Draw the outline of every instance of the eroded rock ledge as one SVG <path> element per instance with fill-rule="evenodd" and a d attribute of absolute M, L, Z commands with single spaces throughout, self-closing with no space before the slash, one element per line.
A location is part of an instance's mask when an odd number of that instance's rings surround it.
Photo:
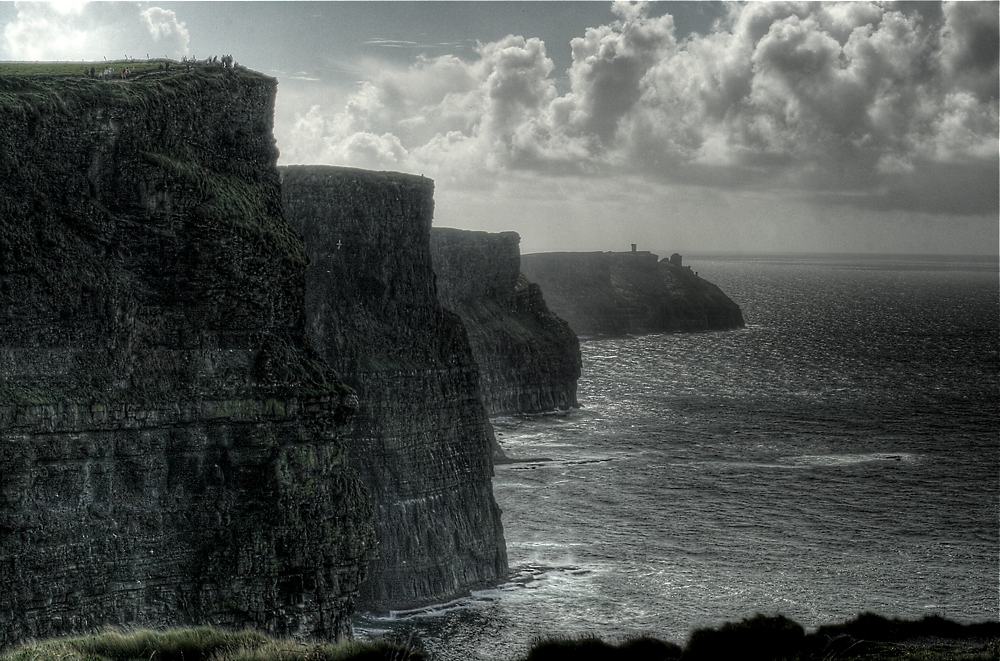
<path fill-rule="evenodd" d="M 431 246 L 439 300 L 448 309 L 459 315 L 465 323 L 474 355 L 480 371 L 486 408 L 490 414 L 533 413 L 578 406 L 576 392 L 581 364 L 579 342 L 567 323 L 548 310 L 539 285 L 529 282 L 520 273 L 519 237 L 515 232 L 492 233 L 441 228 L 431 230 Z"/>
<path fill-rule="evenodd" d="M 306 253 L 300 237 L 284 222 L 271 123 L 277 81 L 245 70 L 199 67 L 122 83 L 66 76 L 3 76 L 0 106 L 0 355 L 0 647 L 19 639 L 86 631 L 103 624 L 171 625 L 205 623 L 327 637 L 349 633 L 351 604 L 374 544 L 371 509 L 363 483 L 345 462 L 341 428 L 356 404 L 353 394 L 319 357 L 306 338 L 304 308 Z"/>
<path fill-rule="evenodd" d="M 564 252 L 521 255 L 521 269 L 527 278 L 541 286 L 550 309 L 567 322 L 579 336 L 607 336 L 672 331 L 724 330 L 744 327 L 744 321 L 739 307 L 715 285 L 699 277 L 689 268 L 680 265 L 680 255 L 661 260 L 651 252 Z"/>
<path fill-rule="evenodd" d="M 372 496 L 380 553 L 362 590 L 360 607 L 373 610 L 397 609 L 448 599 L 507 576 L 507 560 L 499 509 L 493 498 L 489 423 L 480 398 L 479 374 L 461 319 L 441 307 L 435 294 L 429 239 L 433 210 L 433 182 L 418 176 L 322 166 L 280 167 L 285 211 L 289 221 L 303 233 L 311 261 L 307 273 L 306 307 L 309 333 L 322 355 L 358 393 L 360 405 L 349 438 L 349 462 L 360 472 Z"/>

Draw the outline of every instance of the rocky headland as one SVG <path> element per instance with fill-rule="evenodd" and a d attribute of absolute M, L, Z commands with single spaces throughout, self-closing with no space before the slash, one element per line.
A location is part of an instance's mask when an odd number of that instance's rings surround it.
<path fill-rule="evenodd" d="M 564 252 L 521 255 L 521 270 L 528 279 L 540 285 L 549 308 L 568 323 L 578 336 L 607 336 L 676 331 L 724 330 L 744 327 L 741 309 L 715 285 L 701 278 L 687 266 L 682 266 L 681 256 L 676 254 L 661 261 L 657 255 L 644 251 L 626 252 Z"/>
<path fill-rule="evenodd" d="M 375 545 L 372 508 L 360 476 L 346 464 L 344 424 L 358 403 L 307 340 L 304 307 L 307 255 L 300 236 L 284 221 L 271 125 L 277 81 L 249 71 L 218 66 L 161 72 L 136 81 L 113 82 L 75 75 L 6 75 L 0 78 L 0 332 L 0 647 L 19 639 L 91 630 L 105 623 L 164 625 L 207 623 L 333 638 L 348 633 L 351 603 Z"/>
<path fill-rule="evenodd" d="M 481 377 L 485 404 L 489 414 L 534 413 L 578 406 L 576 392 L 581 365 L 579 342 L 569 325 L 548 309 L 539 286 L 528 281 L 520 272 L 519 236 L 515 232 L 492 233 L 441 228 L 431 230 L 431 250 L 437 282 L 437 295 L 443 306 L 462 317 Z"/>
<path fill-rule="evenodd" d="M 359 408 L 349 432 L 349 461 L 362 476 L 372 496 L 380 551 L 360 595 L 359 606 L 371 610 L 399 609 L 466 594 L 470 588 L 495 582 L 508 574 L 500 512 L 492 496 L 491 428 L 480 395 L 480 375 L 463 321 L 438 303 L 432 269 L 430 235 L 433 212 L 433 181 L 419 176 L 323 166 L 280 167 L 285 212 L 290 222 L 303 233 L 310 259 L 306 283 L 306 309 L 308 333 L 324 359 L 358 392 Z"/>

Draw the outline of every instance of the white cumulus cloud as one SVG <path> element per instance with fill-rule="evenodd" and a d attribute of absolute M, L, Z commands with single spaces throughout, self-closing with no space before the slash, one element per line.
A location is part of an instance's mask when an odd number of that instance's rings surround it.
<path fill-rule="evenodd" d="M 947 203 L 958 178 L 995 182 L 955 205 L 956 213 L 995 211 L 998 150 L 997 3 L 946 3 L 938 17 L 889 3 L 771 3 L 734 4 L 709 34 L 677 38 L 671 15 L 652 16 L 644 3 L 614 3 L 615 22 L 590 28 L 573 40 L 568 93 L 557 94 L 551 61 L 541 40 L 513 35 L 479 46 L 471 62 L 452 56 L 418 59 L 406 68 L 387 67 L 369 78 L 343 108 L 314 108 L 300 118 L 289 152 L 351 165 L 377 162 L 445 177 L 477 177 L 510 169 L 549 173 L 633 174 L 649 180 L 745 189 L 767 186 L 822 200 L 889 208 L 912 207 L 914 189 Z"/>
<path fill-rule="evenodd" d="M 17 2 L 15 19 L 3 25 L 0 43 L 0 58 L 11 60 L 76 60 L 99 61 L 104 58 L 117 59 L 127 56 L 141 58 L 146 56 L 179 58 L 187 53 L 189 34 L 184 24 L 176 19 L 174 12 L 157 7 L 142 8 L 133 3 L 73 2 Z"/>
<path fill-rule="evenodd" d="M 175 57 L 188 54 L 189 34 L 185 24 L 177 19 L 175 12 L 157 7 L 150 7 L 140 13 L 152 38 L 159 46 L 158 51 L 164 50 L 168 53 L 173 53 Z"/>

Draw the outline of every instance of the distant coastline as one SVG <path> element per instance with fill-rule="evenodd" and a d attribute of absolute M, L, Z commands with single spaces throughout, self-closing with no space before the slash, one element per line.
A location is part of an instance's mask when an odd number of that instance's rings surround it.
<path fill-rule="evenodd" d="M 1000 271 L 1000 254 L 948 254 L 898 253 L 809 253 L 787 252 L 737 252 L 689 251 L 689 259 L 703 261 L 735 261 L 777 264 L 821 264 L 833 267 L 890 270 L 923 270 L 932 271 L 943 270 L 970 271 Z"/>

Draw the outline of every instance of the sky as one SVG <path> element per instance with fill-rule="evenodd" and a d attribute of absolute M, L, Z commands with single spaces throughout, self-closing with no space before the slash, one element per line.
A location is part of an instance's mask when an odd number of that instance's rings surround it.
<path fill-rule="evenodd" d="M 928 3 L 484 2 L 80 2 L 0 3 L 0 60 L 96 60 L 124 58 L 234 56 L 238 63 L 279 79 L 274 126 L 281 164 L 319 163 L 423 174 L 435 180 L 435 226 L 520 233 L 522 253 L 567 250 L 628 250 L 631 243 L 658 253 L 785 252 L 999 254 L 1000 139 L 998 135 L 998 3 L 989 2 Z"/>

